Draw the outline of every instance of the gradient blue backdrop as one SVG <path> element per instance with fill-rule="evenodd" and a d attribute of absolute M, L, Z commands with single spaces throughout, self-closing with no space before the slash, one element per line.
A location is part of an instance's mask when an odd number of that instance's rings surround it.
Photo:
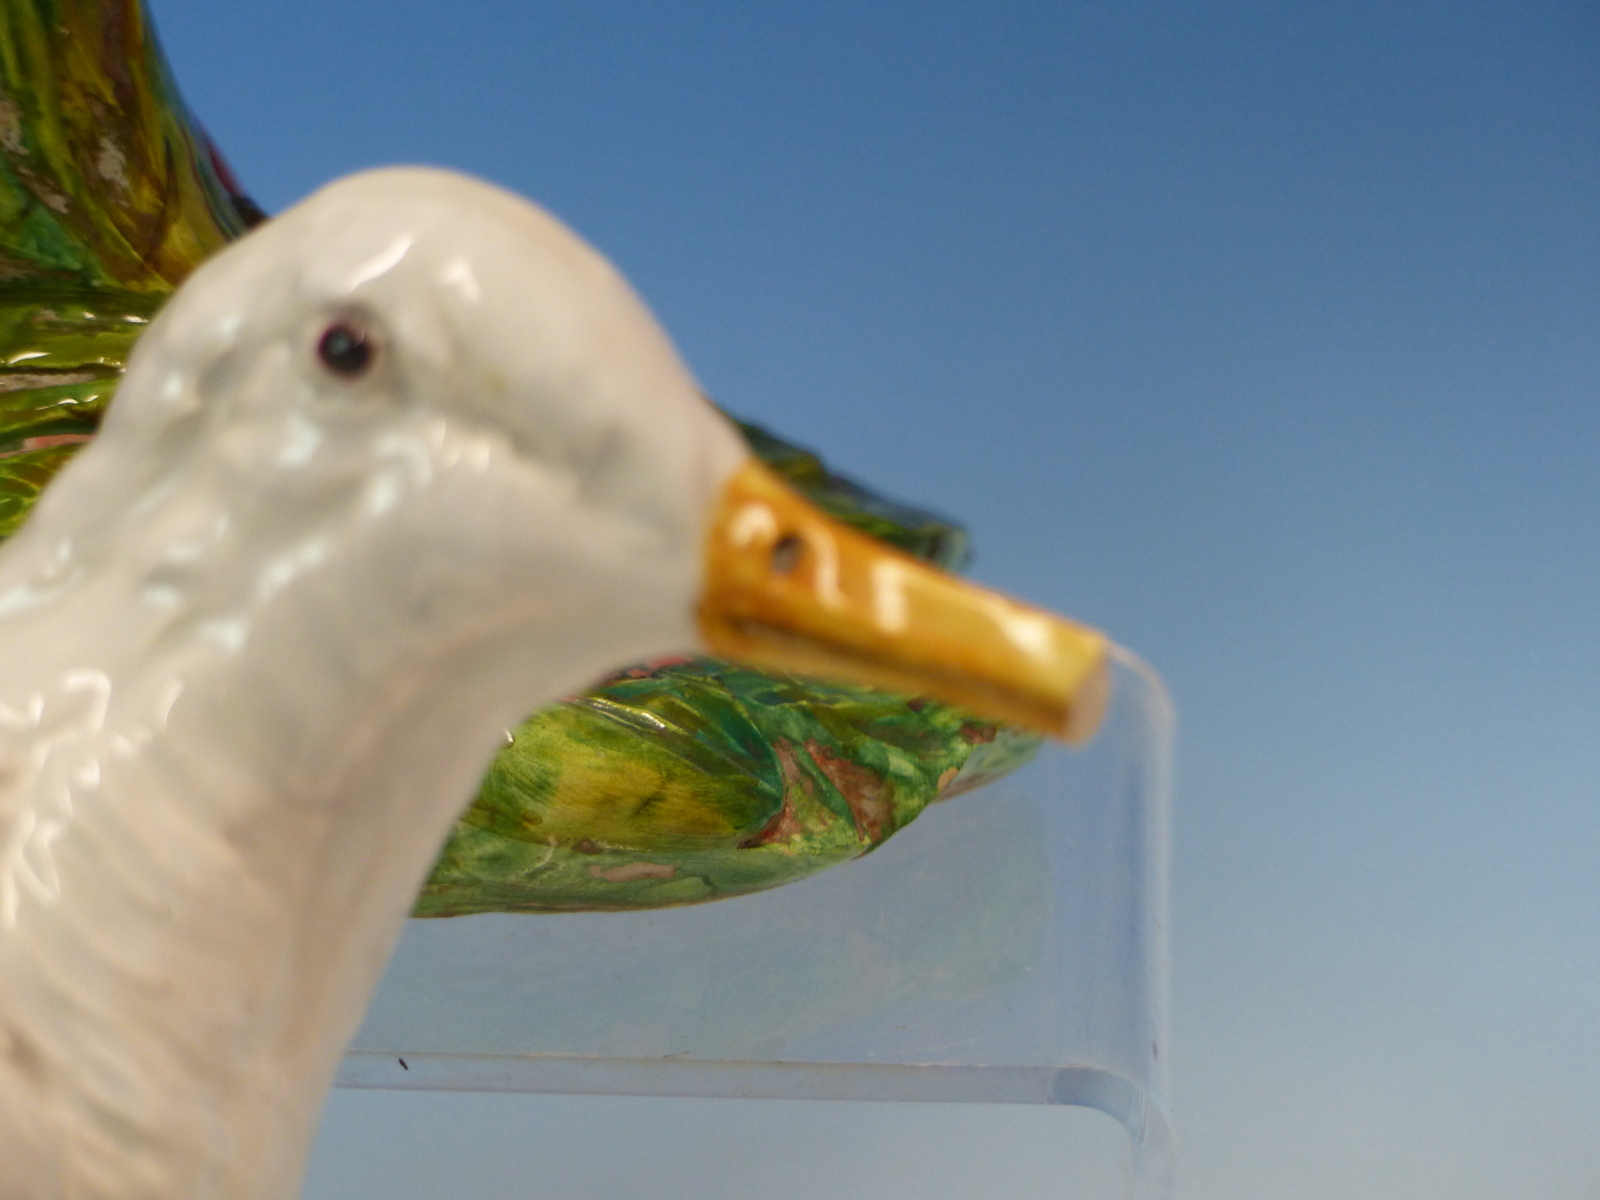
<path fill-rule="evenodd" d="M 350 169 L 405 160 L 457 165 L 542 200 L 604 249 L 637 281 L 713 394 L 897 495 L 934 501 L 971 523 L 982 579 L 1105 626 L 1164 671 L 1181 709 L 1174 889 L 1176 1119 L 1184 1200 L 1600 1196 L 1600 232 L 1600 10 L 1584 2 L 837 2 L 733 4 L 150 0 L 183 89 L 260 202 L 274 210 Z M 539 1195 L 542 1179 L 567 1197 L 1047 1197 L 1065 1170 L 1047 1115 L 975 1109 L 354 1095 L 335 1095 L 313 1172 L 310 1196 Z"/>

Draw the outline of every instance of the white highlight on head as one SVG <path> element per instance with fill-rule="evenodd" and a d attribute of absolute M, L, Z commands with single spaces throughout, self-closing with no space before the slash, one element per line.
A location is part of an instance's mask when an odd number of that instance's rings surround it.
<path fill-rule="evenodd" d="M 441 282 L 454 287 L 469 304 L 477 304 L 481 298 L 481 288 L 470 261 L 464 257 L 458 257 L 450 262 L 440 276 Z"/>
<path fill-rule="evenodd" d="M 415 240 L 412 234 L 402 234 L 394 239 L 386 248 L 354 269 L 345 280 L 345 290 L 352 291 L 384 275 L 396 266 L 407 254 Z"/>

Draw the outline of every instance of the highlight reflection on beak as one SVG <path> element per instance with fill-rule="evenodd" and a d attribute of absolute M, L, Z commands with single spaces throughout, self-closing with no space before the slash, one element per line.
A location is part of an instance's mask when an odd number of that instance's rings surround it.
<path fill-rule="evenodd" d="M 727 483 L 707 540 L 707 585 L 699 610 L 700 629 L 712 654 L 761 666 L 937 697 L 981 715 L 1074 743 L 1091 737 L 1102 718 L 1109 691 L 1108 640 L 1097 631 L 951 576 L 827 517 L 754 458 Z"/>

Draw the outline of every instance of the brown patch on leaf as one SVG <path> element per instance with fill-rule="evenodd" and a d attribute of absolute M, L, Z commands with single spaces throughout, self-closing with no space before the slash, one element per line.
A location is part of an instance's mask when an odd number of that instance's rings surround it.
<path fill-rule="evenodd" d="M 17 176 L 31 194 L 40 202 L 58 214 L 65 214 L 71 205 L 68 197 L 61 193 L 49 178 L 14 161 L 12 167 Z"/>
<path fill-rule="evenodd" d="M 877 773 L 865 766 L 834 754 L 818 741 L 811 739 L 804 744 L 817 765 L 848 804 L 860 835 L 874 845 L 893 831 L 893 814 L 890 785 Z"/>
<path fill-rule="evenodd" d="M 991 724 L 983 724 L 969 721 L 960 728 L 960 735 L 965 742 L 970 745 L 986 744 L 995 740 L 999 731 L 999 726 Z"/>
<path fill-rule="evenodd" d="M 87 372 L 26 372 L 0 371 L 0 393 L 89 382 L 96 378 L 94 374 Z"/>
<path fill-rule="evenodd" d="M 695 661 L 692 656 L 680 655 L 669 655 L 617 670 L 594 685 L 596 690 L 617 682 L 649 678 L 660 671 L 690 664 Z"/>
<path fill-rule="evenodd" d="M 8 450 L 0 451 L 0 459 L 6 459 L 40 450 L 83 443 L 92 440 L 92 435 L 84 434 L 65 434 L 33 437 L 25 439 L 20 447 Z"/>
<path fill-rule="evenodd" d="M 689 655 L 675 654 L 650 659 L 643 665 L 646 670 L 651 672 L 688 665 L 694 662 L 694 657 Z"/>
<path fill-rule="evenodd" d="M 125 193 L 131 189 L 127 174 L 127 157 L 123 150 L 109 134 L 102 134 L 99 145 L 99 152 L 95 161 L 96 171 L 105 182 L 113 184 Z"/>
<path fill-rule="evenodd" d="M 11 154 L 26 155 L 28 151 L 23 139 L 23 121 L 21 111 L 15 100 L 0 92 L 0 148 Z"/>
<path fill-rule="evenodd" d="M 603 848 L 597 843 L 593 839 L 585 838 L 574 845 L 572 848 L 575 852 L 583 854 L 598 854 L 603 852 Z"/>
<path fill-rule="evenodd" d="M 669 880 L 675 877 L 677 872 L 675 867 L 670 865 L 643 861 L 628 863 L 613 867 L 590 866 L 587 870 L 591 878 L 620 883 L 649 879 L 660 880 Z"/>
<path fill-rule="evenodd" d="M 750 848 L 793 839 L 804 832 L 795 808 L 794 795 L 796 788 L 810 786 L 795 760 L 793 746 L 780 738 L 772 746 L 779 760 L 784 784 L 784 799 L 782 807 L 760 830 L 739 843 L 739 849 Z"/>

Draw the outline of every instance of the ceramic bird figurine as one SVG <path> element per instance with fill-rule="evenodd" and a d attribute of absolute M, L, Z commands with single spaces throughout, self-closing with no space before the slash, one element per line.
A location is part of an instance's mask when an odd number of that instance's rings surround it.
<path fill-rule="evenodd" d="M 710 899 L 771 887 L 866 853 L 915 818 L 928 803 L 980 785 L 1026 761 L 1037 743 L 1033 735 L 940 702 L 694 657 L 629 665 L 612 680 L 559 701 L 510 727 L 474 803 L 457 823 L 416 904 L 417 915 L 440 916 L 482 911 L 649 907 Z M 167 294 L 202 260 L 264 219 L 179 100 L 138 0 L 0 0 L 0 523 L 0 538 L 16 529 L 54 472 L 93 437 L 134 339 Z M 828 472 L 818 459 L 751 425 L 739 429 L 754 452 L 830 514 L 924 559 L 957 569 L 966 556 L 963 533 L 939 517 L 888 502 Z"/>
<path fill-rule="evenodd" d="M 629 663 L 689 652 L 939 695 L 992 718 L 1072 739 L 1092 729 L 1104 694 L 1106 641 L 1090 630 L 966 584 L 825 517 L 752 456 L 736 430 L 709 405 L 648 313 L 606 261 L 544 212 L 498 189 L 445 172 L 395 168 L 337 182 L 199 267 L 141 336 L 99 437 L 64 469 L 0 554 L 0 1094 L 0 1195 L 50 1200 L 291 1197 L 323 1094 L 438 848 L 504 737 L 523 714 Z"/>

